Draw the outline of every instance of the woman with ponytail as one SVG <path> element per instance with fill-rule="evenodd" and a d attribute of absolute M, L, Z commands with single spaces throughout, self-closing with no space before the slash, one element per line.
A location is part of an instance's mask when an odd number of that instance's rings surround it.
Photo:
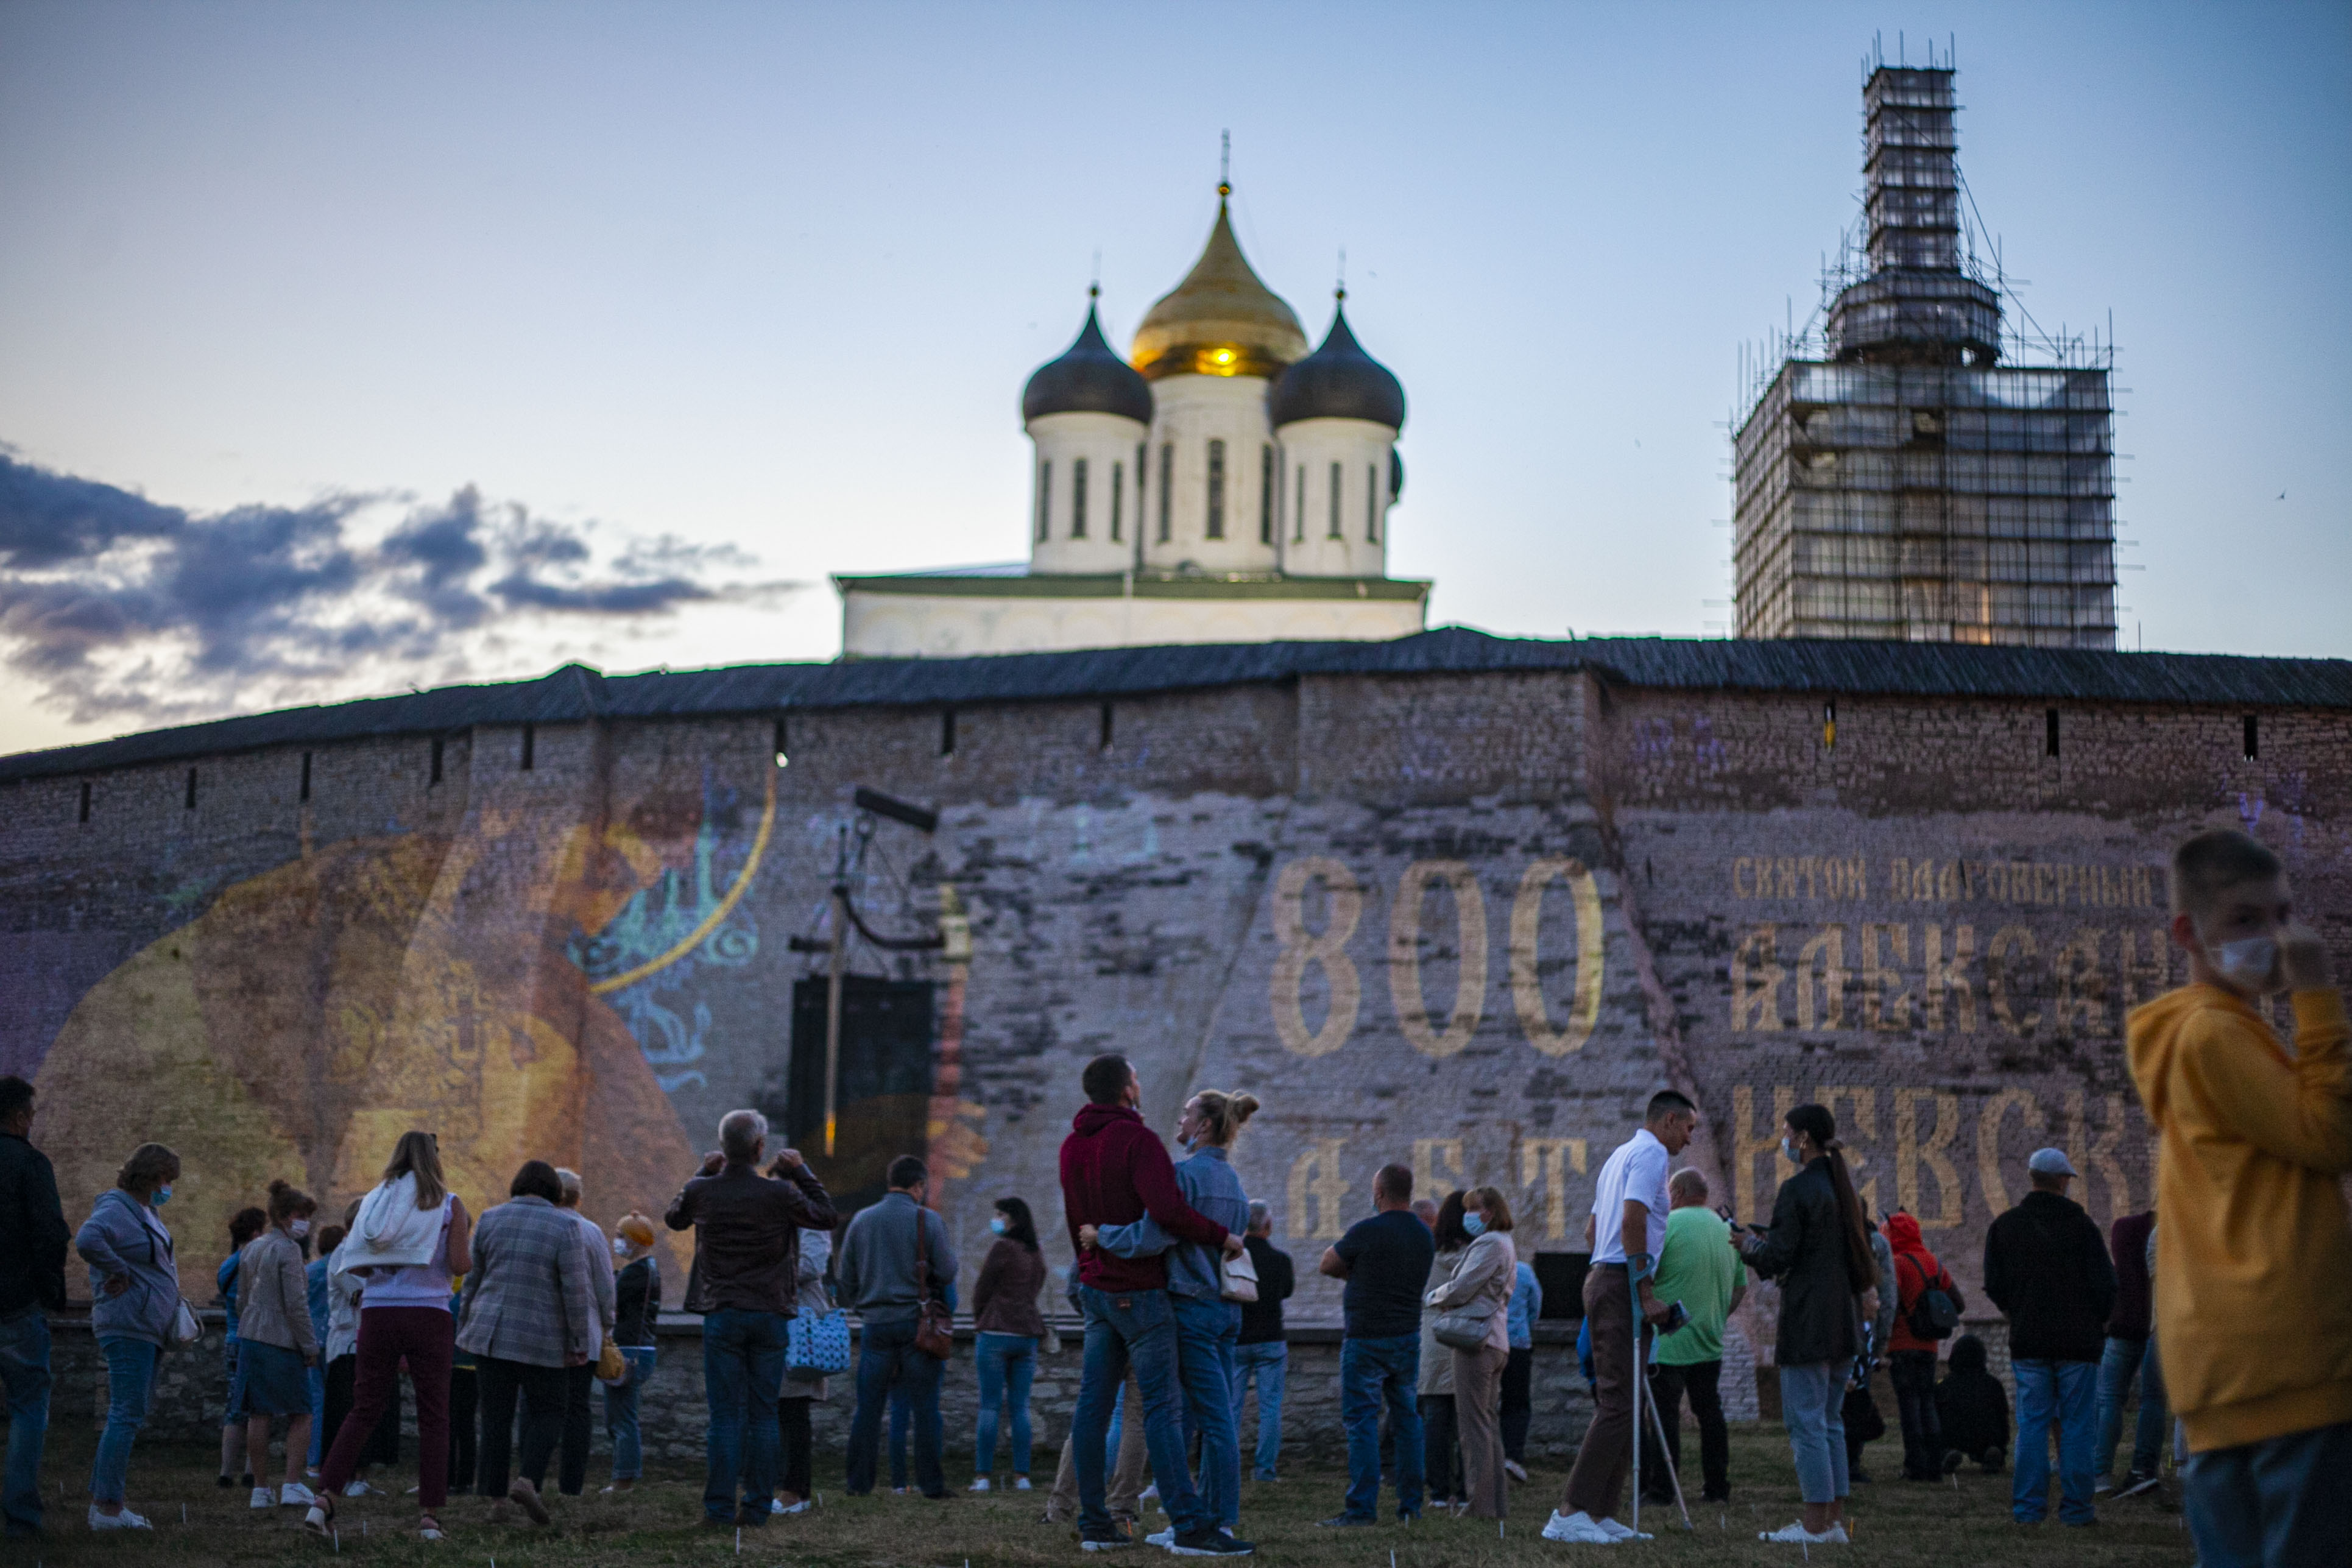
<path fill-rule="evenodd" d="M 1878 1273 L 1863 1212 L 1829 1110 L 1809 1103 L 1790 1110 L 1780 1149 L 1797 1172 L 1780 1187 L 1770 1226 L 1760 1232 L 1735 1226 L 1732 1242 L 1757 1274 L 1781 1281 L 1776 1350 L 1783 1410 L 1803 1502 L 1803 1519 L 1762 1539 L 1791 1542 L 1843 1542 L 1843 1505 L 1850 1487 L 1841 1405 L 1853 1359 L 1864 1346 L 1863 1320 L 1876 1313 Z"/>
<path fill-rule="evenodd" d="M 1189 1242 L 1177 1243 L 1148 1215 L 1130 1225 L 1102 1228 L 1081 1226 L 1080 1243 L 1127 1258 L 1165 1252 L 1170 1300 L 1176 1325 L 1186 1428 L 1201 1436 L 1200 1492 L 1213 1522 L 1231 1533 L 1238 1522 L 1240 1471 L 1237 1424 L 1231 1394 L 1240 1325 L 1240 1305 L 1223 1298 L 1220 1249 Z M 1185 1101 L 1175 1131 L 1188 1156 L 1173 1167 L 1182 1195 L 1194 1210 L 1240 1238 L 1248 1228 L 1248 1199 L 1229 1160 L 1230 1146 L 1260 1103 L 1251 1094 L 1206 1089 Z M 1170 1544 L 1173 1536 L 1152 1538 L 1154 1544 Z"/>

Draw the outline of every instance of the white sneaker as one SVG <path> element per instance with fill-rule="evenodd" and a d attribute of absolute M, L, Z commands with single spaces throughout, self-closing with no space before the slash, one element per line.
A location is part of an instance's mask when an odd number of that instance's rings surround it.
<path fill-rule="evenodd" d="M 308 1486 L 299 1483 L 286 1483 L 279 1489 L 278 1500 L 281 1506 L 308 1508 L 317 1501 L 316 1496 Z"/>
<path fill-rule="evenodd" d="M 94 1531 L 123 1530 L 149 1530 L 152 1527 L 147 1519 L 132 1511 L 126 1504 L 119 1513 L 111 1516 L 102 1513 L 94 1503 L 88 1510 L 88 1526 Z"/>
<path fill-rule="evenodd" d="M 1639 1540 L 1647 1541 L 1654 1538 L 1650 1532 L 1638 1531 L 1612 1517 L 1593 1521 L 1602 1530 L 1617 1541 Z"/>
<path fill-rule="evenodd" d="M 256 1510 L 268 1510 L 276 1506 L 276 1498 L 271 1487 L 258 1486 L 252 1489 L 249 1500 L 249 1507 Z"/>
<path fill-rule="evenodd" d="M 1031 1479 L 1025 1475 L 1015 1476 L 1013 1485 L 1014 1489 L 1024 1491 L 1033 1489 Z"/>
<path fill-rule="evenodd" d="M 1139 1495 L 1139 1501 L 1156 1500 L 1160 1498 L 1160 1490 L 1155 1482 L 1147 1486 Z"/>
<path fill-rule="evenodd" d="M 346 1483 L 342 1490 L 342 1495 L 347 1498 L 356 1498 L 368 1495 L 374 1490 L 368 1483 L 362 1479 L 354 1479 Z"/>
<path fill-rule="evenodd" d="M 1507 1476 L 1515 1481 L 1525 1482 L 1528 1479 L 1528 1472 L 1518 1461 L 1506 1459 L 1503 1467 Z"/>
<path fill-rule="evenodd" d="M 970 1485 L 969 1490 L 975 1493 L 984 1493 L 992 1490 L 992 1480 L 990 1477 L 982 1476 L 974 1479 Z"/>
<path fill-rule="evenodd" d="M 1564 1516 L 1555 1510 L 1540 1532 L 1544 1540 L 1565 1543 L 1615 1545 L 1621 1538 L 1611 1533 L 1582 1510 Z"/>
<path fill-rule="evenodd" d="M 779 1500 L 772 1500 L 771 1510 L 772 1516 L 794 1515 L 809 1511 L 813 1505 L 810 1499 L 803 1498 L 793 1505 L 785 1505 Z"/>
<path fill-rule="evenodd" d="M 1167 1529 L 1146 1535 L 1144 1544 L 1167 1549 L 1172 1547 L 1176 1532 L 1172 1526 Z"/>
<path fill-rule="evenodd" d="M 1776 1531 L 1759 1532 L 1759 1540 L 1780 1543 L 1812 1544 L 1845 1543 L 1848 1539 L 1842 1527 L 1833 1525 L 1830 1531 L 1817 1533 L 1808 1531 L 1800 1521 Z"/>

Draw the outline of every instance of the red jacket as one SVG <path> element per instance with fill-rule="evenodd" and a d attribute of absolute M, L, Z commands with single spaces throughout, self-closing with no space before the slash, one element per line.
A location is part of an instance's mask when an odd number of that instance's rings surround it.
<path fill-rule="evenodd" d="M 1224 1227 L 1195 1212 L 1183 1198 L 1165 1147 L 1135 1110 L 1090 1103 L 1080 1110 L 1060 1151 L 1060 1174 L 1066 1220 L 1074 1250 L 1081 1226 L 1109 1226 L 1134 1223 L 1147 1213 L 1171 1236 L 1213 1247 L 1222 1247 L 1227 1233 Z M 1164 1258 L 1159 1255 L 1123 1260 L 1098 1249 L 1078 1249 L 1080 1283 L 1107 1291 L 1163 1289 L 1167 1282 Z"/>
<path fill-rule="evenodd" d="M 1960 1291 L 1934 1255 L 1924 1247 L 1920 1227 L 1913 1215 L 1899 1212 L 1888 1216 L 1882 1228 L 1894 1256 L 1898 1298 L 1895 1326 L 1887 1348 L 1889 1352 L 1936 1352 L 1941 1342 L 1921 1339 L 1912 1333 L 1909 1320 L 1921 1294 L 1932 1284 L 1950 1294 L 1956 1305 L 1964 1303 Z"/>

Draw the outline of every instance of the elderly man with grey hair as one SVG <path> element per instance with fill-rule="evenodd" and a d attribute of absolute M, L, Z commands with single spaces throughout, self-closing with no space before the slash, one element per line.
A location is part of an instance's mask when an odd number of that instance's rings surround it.
<path fill-rule="evenodd" d="M 578 1172 L 559 1166 L 556 1172 L 562 1195 L 559 1207 L 580 1226 L 589 1263 L 589 1280 L 596 1309 L 596 1336 L 586 1364 L 566 1368 L 566 1404 L 559 1461 L 559 1490 L 567 1497 L 583 1494 L 592 1434 L 592 1397 L 603 1341 L 611 1335 L 616 1318 L 616 1293 L 606 1237 L 602 1228 L 580 1211 L 584 1184 Z"/>
<path fill-rule="evenodd" d="M 709 1411 L 704 1522 L 710 1527 L 764 1527 L 770 1516 L 779 1464 L 778 1398 L 783 1379 L 787 1325 L 798 1304 L 797 1263 L 802 1228 L 830 1231 L 839 1220 L 827 1192 L 795 1150 L 782 1149 L 761 1173 L 768 1125 L 757 1110 L 736 1110 L 719 1121 L 720 1149 L 710 1153 L 667 1209 L 665 1222 L 671 1230 L 696 1229 L 696 1247 L 685 1309 L 702 1314 L 706 1394 Z"/>
<path fill-rule="evenodd" d="M 1296 1288 L 1292 1258 L 1272 1245 L 1272 1211 L 1265 1200 L 1250 1201 L 1244 1245 L 1258 1275 L 1257 1300 L 1242 1305 L 1240 1327 L 1235 1347 L 1231 1403 L 1238 1427 L 1245 1393 L 1255 1378 L 1258 1403 L 1258 1435 L 1252 1463 L 1255 1479 L 1276 1481 L 1287 1356 L 1283 1304 Z"/>

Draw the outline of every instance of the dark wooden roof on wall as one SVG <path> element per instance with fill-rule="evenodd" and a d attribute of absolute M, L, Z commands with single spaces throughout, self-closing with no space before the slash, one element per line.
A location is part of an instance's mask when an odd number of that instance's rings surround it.
<path fill-rule="evenodd" d="M 471 727 L 857 708 L 1098 699 L 1294 679 L 1302 675 L 1387 675 L 1583 670 L 1626 687 L 1860 695 L 2013 698 L 2104 702 L 2352 709 L 2352 660 L 2040 649 L 1880 641 L 1710 640 L 1638 637 L 1552 640 L 1501 638 L 1454 626 L 1386 642 L 1288 642 L 1160 647 L 946 658 L 863 659 L 607 676 L 575 663 L 537 679 L 459 687 L 226 719 L 0 758 L 0 784 L 291 744 L 461 731 Z"/>

